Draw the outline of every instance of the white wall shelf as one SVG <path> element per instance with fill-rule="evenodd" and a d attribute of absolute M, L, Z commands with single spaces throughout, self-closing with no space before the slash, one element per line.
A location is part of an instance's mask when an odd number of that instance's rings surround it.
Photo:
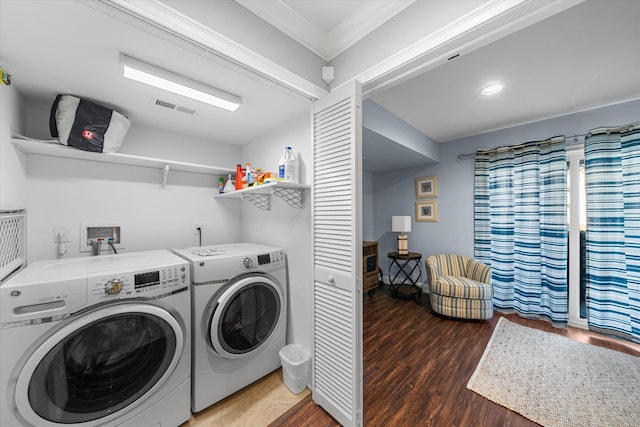
<path fill-rule="evenodd" d="M 260 209 L 265 210 L 270 210 L 271 206 L 271 196 L 275 195 L 283 199 L 286 203 L 295 208 L 302 208 L 303 204 L 303 200 L 304 190 L 309 189 L 311 186 L 282 182 L 274 182 L 266 184 L 260 185 L 227 193 L 219 194 L 213 196 L 214 198 L 227 199 L 240 199 L 245 200 L 253 204 Z"/>
<path fill-rule="evenodd" d="M 168 176 L 170 170 L 204 174 L 224 176 L 230 173 L 235 173 L 235 169 L 226 168 L 206 165 L 148 157 L 122 153 L 102 153 L 90 152 L 81 150 L 55 143 L 41 141 L 16 138 L 12 138 L 12 142 L 18 150 L 26 154 L 36 154 L 74 159 L 143 167 L 162 169 L 162 185 L 165 186 Z"/>

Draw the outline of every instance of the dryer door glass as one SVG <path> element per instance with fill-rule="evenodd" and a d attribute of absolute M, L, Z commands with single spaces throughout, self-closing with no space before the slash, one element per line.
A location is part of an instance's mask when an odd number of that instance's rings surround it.
<path fill-rule="evenodd" d="M 127 312 L 108 316 L 76 328 L 58 341 L 40 360 L 31 377 L 28 387 L 28 398 L 33 411 L 43 419 L 57 423 L 70 424 L 88 422 L 108 416 L 134 402 L 155 386 L 171 364 L 176 352 L 176 335 L 173 327 L 162 318 L 148 313 Z"/>
<path fill-rule="evenodd" d="M 247 285 L 239 288 L 221 305 L 215 310 L 221 312 L 217 325 L 211 325 L 211 331 L 218 331 L 211 334 L 212 340 L 218 341 L 213 343 L 215 348 L 218 344 L 226 352 L 230 354 L 241 355 L 250 353 L 264 343 L 270 336 L 276 327 L 280 318 L 281 304 L 280 298 L 272 283 L 249 281 Z"/>

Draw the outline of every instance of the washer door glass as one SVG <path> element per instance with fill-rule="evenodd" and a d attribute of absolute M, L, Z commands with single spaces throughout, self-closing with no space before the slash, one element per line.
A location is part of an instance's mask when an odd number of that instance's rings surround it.
<path fill-rule="evenodd" d="M 210 326 L 210 334 L 211 344 L 218 354 L 231 358 L 244 357 L 257 349 L 266 342 L 279 325 L 281 316 L 283 297 L 279 287 L 267 277 L 251 276 L 242 279 L 230 286 L 217 300 L 217 306 L 212 316 Z"/>
<path fill-rule="evenodd" d="M 166 373 L 174 367 L 182 350 L 183 339 L 180 325 L 169 313 L 155 306 L 129 305 L 128 308 L 114 307 L 119 313 L 104 308 L 83 317 L 67 325 L 47 340 L 29 360 L 24 371 L 31 372 L 26 391 L 31 410 L 40 418 L 52 422 L 66 424 L 84 423 L 108 417 L 136 401 L 162 382 Z"/>

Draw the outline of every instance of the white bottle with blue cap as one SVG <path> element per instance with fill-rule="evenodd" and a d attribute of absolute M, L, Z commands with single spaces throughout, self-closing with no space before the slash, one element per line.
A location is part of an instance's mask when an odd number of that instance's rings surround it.
<path fill-rule="evenodd" d="M 278 166 L 279 172 L 278 176 L 280 181 L 284 182 L 295 183 L 299 183 L 299 168 L 298 161 L 297 157 L 293 151 L 291 146 L 287 146 L 281 159 Z"/>

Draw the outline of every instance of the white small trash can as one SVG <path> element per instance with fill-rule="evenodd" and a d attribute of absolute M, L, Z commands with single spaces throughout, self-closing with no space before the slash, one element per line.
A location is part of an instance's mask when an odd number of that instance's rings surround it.
<path fill-rule="evenodd" d="M 290 391 L 295 394 L 301 393 L 306 387 L 310 369 L 310 352 L 298 344 L 290 344 L 280 349 L 279 354 L 282 364 L 283 378 L 285 384 Z"/>

